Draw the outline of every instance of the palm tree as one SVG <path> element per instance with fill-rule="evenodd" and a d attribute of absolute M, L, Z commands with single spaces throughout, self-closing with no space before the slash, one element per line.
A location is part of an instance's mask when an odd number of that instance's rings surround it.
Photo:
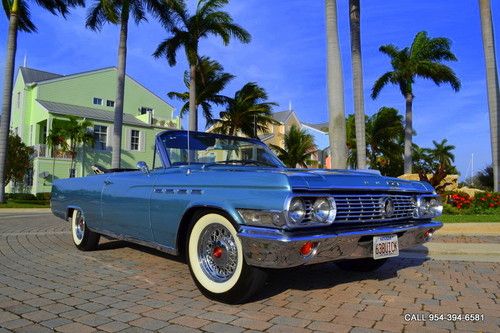
<path fill-rule="evenodd" d="M 29 2 L 26 0 L 2 0 L 3 8 L 9 20 L 9 24 L 7 40 L 7 48 L 5 62 L 4 82 L 3 93 L 2 114 L 0 122 L 0 203 L 5 202 L 5 171 L 11 113 L 12 95 L 14 73 L 15 59 L 17 48 L 17 35 L 18 31 L 23 31 L 29 33 L 36 32 L 37 28 L 31 19 L 29 8 Z M 64 18 L 69 13 L 69 9 L 78 6 L 84 6 L 84 0 L 36 0 L 36 4 L 47 10 L 54 15 L 61 14 Z"/>
<path fill-rule="evenodd" d="M 227 103 L 226 110 L 220 113 L 220 119 L 212 122 L 215 125 L 214 132 L 223 134 L 236 135 L 238 132 L 249 137 L 256 138 L 259 132 L 267 132 L 269 125 L 278 123 L 272 116 L 272 107 L 278 104 L 271 102 L 267 102 L 268 96 L 265 90 L 255 83 L 251 82 L 244 85 L 240 90 L 236 92 L 233 98 L 228 98 Z"/>
<path fill-rule="evenodd" d="M 128 28 L 129 18 L 132 16 L 136 24 L 146 20 L 146 10 L 160 21 L 163 26 L 168 27 L 171 25 L 170 12 L 170 7 L 175 5 L 176 0 L 169 0 L 165 1 L 157 0 L 97 0 L 89 10 L 86 22 L 86 27 L 96 31 L 100 31 L 105 23 L 120 24 L 120 30 L 118 52 L 117 79 L 117 85 L 114 115 L 114 125 L 112 145 L 112 168 L 119 168 L 121 161 L 121 141 L 122 135 L 123 113 L 125 83 Z"/>
<path fill-rule="evenodd" d="M 366 168 L 366 149 L 365 126 L 364 101 L 363 86 L 363 79 L 361 49 L 360 24 L 360 0 L 349 0 L 349 8 L 351 47 L 353 78 L 354 105 L 355 109 L 356 148 L 356 155 L 357 161 L 356 166 L 360 169 Z"/>
<path fill-rule="evenodd" d="M 94 143 L 94 138 L 93 134 L 89 131 L 89 127 L 91 127 L 92 123 L 85 119 L 79 121 L 78 118 L 72 116 L 69 117 L 69 121 L 64 123 L 64 127 L 63 132 L 65 136 L 69 142 L 68 151 L 71 156 L 71 163 L 70 170 L 75 169 L 75 162 L 77 154 L 77 148 L 81 145 L 90 145 Z"/>
<path fill-rule="evenodd" d="M 347 160 L 346 131 L 345 127 L 344 92 L 340 51 L 337 22 L 337 13 L 336 0 L 326 0 L 327 46 L 327 67 L 328 89 L 329 128 L 329 136 L 332 161 L 332 168 L 342 169 L 346 168 Z"/>
<path fill-rule="evenodd" d="M 393 70 L 385 73 L 374 83 L 371 95 L 373 99 L 377 98 L 383 87 L 390 83 L 399 86 L 400 90 L 406 101 L 405 130 L 404 155 L 404 173 L 411 173 L 412 169 L 412 143 L 413 129 L 412 120 L 413 116 L 412 107 L 414 97 L 413 90 L 413 85 L 417 77 L 431 80 L 437 85 L 444 83 L 448 83 L 456 92 L 460 89 L 461 83 L 452 69 L 441 62 L 446 61 L 457 61 L 456 57 L 450 50 L 451 42 L 449 39 L 440 37 L 436 38 L 429 38 L 426 32 L 423 31 L 416 34 L 411 47 L 407 47 L 400 49 L 391 44 L 381 46 L 379 50 L 390 57 Z"/>
<path fill-rule="evenodd" d="M 56 155 L 54 151 L 58 147 L 64 152 L 68 151 L 69 147 L 66 138 L 64 130 L 60 127 L 55 126 L 51 128 L 47 137 L 47 144 L 48 148 L 52 151 L 52 157 L 53 161 L 51 178 L 52 184 L 55 179 L 55 163 Z"/>
<path fill-rule="evenodd" d="M 317 150 L 313 136 L 307 133 L 305 130 L 301 129 L 295 125 L 292 125 L 289 131 L 285 135 L 284 143 L 284 148 L 275 145 L 271 145 L 271 148 L 275 150 L 281 161 L 287 166 L 291 168 L 296 168 L 297 165 L 302 167 L 307 168 L 307 164 L 311 162 L 311 153 Z"/>
<path fill-rule="evenodd" d="M 490 0 L 479 0 L 482 32 L 483 44 L 485 56 L 487 80 L 488 103 L 490 120 L 490 127 L 492 150 L 492 162 L 494 179 L 494 190 L 498 192 L 500 189 L 500 148 L 498 127 L 500 119 L 500 88 L 497 69 L 493 31 L 493 27 Z"/>
<path fill-rule="evenodd" d="M 455 157 L 452 152 L 456 147 L 453 145 L 449 145 L 447 139 L 443 139 L 441 142 L 433 141 L 434 148 L 431 149 L 431 153 L 435 161 L 439 163 L 440 167 L 445 168 L 452 166 L 453 161 L 454 163 Z"/>
<path fill-rule="evenodd" d="M 176 65 L 176 55 L 179 48 L 184 47 L 187 59 L 190 67 L 189 74 L 189 130 L 197 130 L 198 126 L 198 120 L 196 106 L 196 87 L 196 68 L 200 61 L 199 54 L 199 41 L 211 35 L 221 38 L 224 45 L 228 45 L 232 37 L 246 43 L 250 42 L 251 38 L 250 34 L 240 26 L 234 23 L 230 15 L 226 12 L 220 10 L 223 6 L 227 4 L 229 0 L 199 0 L 195 14 L 191 16 L 188 12 L 184 3 L 179 3 L 172 7 L 175 17 L 176 15 L 178 25 L 170 29 L 172 36 L 159 44 L 154 54 L 157 58 L 162 56 L 166 57 L 170 66 Z"/>
<path fill-rule="evenodd" d="M 382 174 L 390 176 L 396 176 L 400 175 L 403 168 L 403 141 L 404 135 L 403 118 L 395 108 L 381 107 L 379 111 L 370 117 L 365 117 L 366 140 L 367 150 L 367 158 L 370 168 L 379 170 Z M 355 168 L 357 161 L 356 148 L 357 150 L 356 139 L 355 116 L 351 115 L 346 119 L 347 129 L 348 161 L 350 167 Z"/>
<path fill-rule="evenodd" d="M 208 124 L 213 121 L 212 110 L 212 105 L 223 105 L 227 102 L 228 98 L 220 94 L 220 93 L 235 76 L 224 72 L 224 68 L 217 62 L 207 57 L 202 57 L 197 67 L 196 74 L 196 89 L 197 93 L 196 100 L 196 107 L 201 106 L 205 118 Z M 180 115 L 183 116 L 189 109 L 189 86 L 190 82 L 189 75 L 189 71 L 184 71 L 184 83 L 188 90 L 185 92 L 169 92 L 168 95 L 171 98 L 175 98 L 185 102 L 180 111 Z"/>

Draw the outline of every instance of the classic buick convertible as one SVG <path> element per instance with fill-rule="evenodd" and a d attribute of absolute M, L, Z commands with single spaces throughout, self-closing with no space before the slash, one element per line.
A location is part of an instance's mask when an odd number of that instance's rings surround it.
<path fill-rule="evenodd" d="M 144 161 L 138 163 L 138 171 L 101 170 L 102 174 L 55 181 L 52 191 L 51 209 L 55 215 L 71 222 L 72 237 L 77 249 L 87 251 L 96 249 L 101 235 L 149 246 L 168 253 L 185 257 L 196 285 L 207 297 L 230 303 L 244 302 L 265 282 L 265 268 L 285 268 L 331 261 L 336 261 L 341 268 L 367 271 L 377 269 L 390 257 L 398 256 L 399 250 L 426 242 L 442 224 L 431 220 L 442 213 L 442 205 L 432 186 L 426 183 L 385 177 L 374 171 L 323 170 L 315 169 L 287 169 L 265 144 L 257 140 L 198 132 L 166 131 L 156 137 L 154 159 L 150 170 Z"/>

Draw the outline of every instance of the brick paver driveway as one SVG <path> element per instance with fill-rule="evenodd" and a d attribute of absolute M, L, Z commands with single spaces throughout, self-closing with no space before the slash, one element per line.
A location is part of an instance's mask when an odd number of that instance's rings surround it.
<path fill-rule="evenodd" d="M 230 306 L 210 301 L 200 294 L 191 279 L 186 265 L 176 259 L 155 251 L 121 242 L 113 241 L 103 242 L 98 251 L 87 253 L 80 252 L 73 246 L 69 232 L 69 225 L 48 214 L 0 213 L 0 330 L 39 332 L 54 330 L 63 332 L 120 331 L 141 331 L 182 332 L 186 331 L 235 332 L 250 330 L 276 332 L 305 332 L 310 331 L 353 332 L 400 331 L 410 332 L 485 331 L 499 331 L 500 263 L 446 261 L 396 258 L 377 272 L 366 274 L 344 272 L 332 264 L 283 271 L 271 272 L 268 284 L 262 294 L 254 302 L 244 305 Z M 416 314 L 423 316 L 430 313 L 437 314 L 457 313 L 476 313 L 485 315 L 481 322 L 453 321 L 405 321 L 405 315 Z"/>

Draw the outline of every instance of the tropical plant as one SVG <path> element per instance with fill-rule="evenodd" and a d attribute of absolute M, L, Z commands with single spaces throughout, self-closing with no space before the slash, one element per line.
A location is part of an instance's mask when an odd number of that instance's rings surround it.
<path fill-rule="evenodd" d="M 287 167 L 294 168 L 300 166 L 305 168 L 312 163 L 311 154 L 317 150 L 313 136 L 307 133 L 305 130 L 301 129 L 295 125 L 292 125 L 289 131 L 285 134 L 284 143 L 284 148 L 276 145 L 270 145 L 271 148 L 276 151 L 278 157 Z"/>
<path fill-rule="evenodd" d="M 278 105 L 273 102 L 267 102 L 268 96 L 264 89 L 255 83 L 251 82 L 244 85 L 240 90 L 235 93 L 234 97 L 228 98 L 225 111 L 220 112 L 220 119 L 213 121 L 214 127 L 214 132 L 223 134 L 234 135 L 240 133 L 249 137 L 257 138 L 258 133 L 267 133 L 270 125 L 279 123 L 272 117 L 272 107 Z"/>
<path fill-rule="evenodd" d="M 412 137 L 414 133 L 413 128 L 413 113 L 412 109 L 414 96 L 413 91 L 413 85 L 417 77 L 432 80 L 437 86 L 447 82 L 457 92 L 460 88 L 461 84 L 453 70 L 449 67 L 443 64 L 443 61 L 457 61 L 456 56 L 450 51 L 451 43 L 449 39 L 440 37 L 436 38 L 430 38 L 424 30 L 416 34 L 411 47 L 406 47 L 401 49 L 391 44 L 381 46 L 379 50 L 390 57 L 393 70 L 385 73 L 381 77 L 377 79 L 373 86 L 371 96 L 374 99 L 378 97 L 383 87 L 390 83 L 398 86 L 406 102 L 405 129 L 404 154 L 404 173 L 411 173 L 412 169 Z"/>
<path fill-rule="evenodd" d="M 389 176 L 400 176 L 403 168 L 403 139 L 404 135 L 403 118 L 396 109 L 387 107 L 381 107 L 379 111 L 370 117 L 365 116 L 367 159 L 370 168 L 377 169 L 383 174 Z M 355 168 L 357 164 L 356 143 L 357 138 L 356 134 L 355 115 L 351 115 L 346 119 L 347 130 L 348 164 L 351 168 Z"/>
<path fill-rule="evenodd" d="M 328 101 L 329 117 L 329 137 L 332 160 L 332 168 L 338 169 L 342 169 L 346 168 L 347 160 L 346 130 L 344 104 L 344 91 L 339 41 L 338 34 L 336 0 L 326 0 L 326 16 L 327 58 Z"/>
<path fill-rule="evenodd" d="M 56 157 L 55 150 L 58 149 L 62 152 L 67 152 L 69 147 L 66 138 L 66 134 L 63 129 L 57 126 L 53 126 L 50 130 L 47 137 L 47 147 L 51 150 L 52 154 L 52 168 L 51 181 L 53 182 L 55 179 L 55 163 Z"/>
<path fill-rule="evenodd" d="M 351 52 L 353 76 L 353 91 L 354 99 L 356 142 L 356 166 L 360 169 L 366 169 L 366 154 L 365 119 L 364 107 L 363 78 L 361 49 L 360 22 L 360 0 L 349 0 L 349 14 L 351 45 Z M 350 158 L 348 154 L 348 162 Z"/>
<path fill-rule="evenodd" d="M 236 24 L 228 13 L 220 10 L 230 0 L 199 0 L 196 10 L 195 15 L 190 15 L 184 3 L 180 2 L 172 6 L 173 12 L 176 19 L 177 25 L 169 29 L 173 35 L 159 44 L 154 54 L 155 57 L 166 57 L 170 66 L 174 66 L 177 62 L 176 55 L 179 48 L 183 47 L 190 67 L 189 72 L 189 130 L 196 130 L 198 129 L 197 99 L 196 69 L 200 61 L 199 52 L 199 41 L 211 35 L 221 38 L 224 45 L 228 45 L 232 37 L 246 43 L 250 42 L 251 38 L 250 34 L 240 26 Z"/>
<path fill-rule="evenodd" d="M 7 47 L 5 61 L 2 112 L 2 116 L 0 122 L 0 204 L 6 201 L 4 189 L 6 184 L 4 176 L 5 176 L 6 160 L 8 153 L 8 140 L 11 114 L 12 96 L 14 73 L 15 59 L 17 48 L 17 35 L 18 31 L 23 31 L 29 33 L 36 32 L 37 28 L 31 18 L 29 7 L 29 1 L 25 0 L 2 0 L 3 8 L 9 21 L 9 25 L 7 39 Z M 84 0 L 37 0 L 36 4 L 47 10 L 54 15 L 61 14 L 64 18 L 69 13 L 69 9 L 76 6 L 84 6 Z"/>
<path fill-rule="evenodd" d="M 493 25 L 490 0 L 479 0 L 483 44 L 485 57 L 488 100 L 492 153 L 493 185 L 496 192 L 500 191 L 500 144 L 499 139 L 498 124 L 500 120 L 500 88 L 498 76 L 498 70 L 496 61 L 494 35 L 493 34 Z"/>
<path fill-rule="evenodd" d="M 71 170 L 75 169 L 77 151 L 80 146 L 91 145 L 94 143 L 94 135 L 88 130 L 92 125 L 92 123 L 86 119 L 80 120 L 76 117 L 70 116 L 67 121 L 59 122 L 57 127 L 49 133 L 48 145 L 52 147 L 59 147 L 64 152 L 68 153 L 71 157 L 70 172 L 70 177 L 72 174 Z M 56 157 L 53 150 L 52 154 L 54 159 Z M 53 171 L 52 179 L 54 179 L 54 169 Z M 53 165 L 54 167 L 55 160 L 53 160 Z"/>
<path fill-rule="evenodd" d="M 435 187 L 437 191 L 442 191 L 450 183 L 442 183 L 448 174 L 456 174 L 457 170 L 453 164 L 455 156 L 452 152 L 456 147 L 453 145 L 449 145 L 447 139 L 443 139 L 441 142 L 433 141 L 434 148 L 422 148 L 415 144 L 413 144 L 413 164 L 414 170 L 418 173 L 420 180 L 428 182 Z"/>
<path fill-rule="evenodd" d="M 100 31 L 105 23 L 120 25 L 118 53 L 117 75 L 116 96 L 114 107 L 114 121 L 112 147 L 112 168 L 119 168 L 121 161 L 121 147 L 123 116 L 123 110 L 125 83 L 128 29 L 129 19 L 131 15 L 136 24 L 146 20 L 146 11 L 157 18 L 164 27 L 170 27 L 172 22 L 170 18 L 170 6 L 174 6 L 176 2 L 181 0 L 168 0 L 164 1 L 158 0 L 96 0 L 90 9 L 86 21 L 86 27 L 96 31 Z"/>
<path fill-rule="evenodd" d="M 7 157 L 4 177 L 6 185 L 12 180 L 17 181 L 23 181 L 26 174 L 31 165 L 31 157 L 34 153 L 34 149 L 25 145 L 17 134 L 10 133 L 8 139 L 8 144 Z"/>
<path fill-rule="evenodd" d="M 490 165 L 479 171 L 474 175 L 465 180 L 466 185 L 485 190 L 492 191 L 494 188 L 494 176 L 493 167 L 494 166 Z"/>
<path fill-rule="evenodd" d="M 77 153 L 77 149 L 81 144 L 82 146 L 89 145 L 93 145 L 94 141 L 94 136 L 89 130 L 93 123 L 85 119 L 79 120 L 75 117 L 69 117 L 69 121 L 64 123 L 64 132 L 69 141 L 69 147 L 68 151 L 71 157 L 71 165 L 70 170 L 73 170 L 75 168 L 75 164 Z"/>
<path fill-rule="evenodd" d="M 224 68 L 217 62 L 207 57 L 202 57 L 196 69 L 196 107 L 201 106 L 205 118 L 208 124 L 213 121 L 212 108 L 213 105 L 221 106 L 227 102 L 228 98 L 220 93 L 234 77 L 234 76 L 228 73 L 224 72 Z M 184 71 L 184 83 L 188 91 L 180 93 L 181 92 L 169 92 L 168 95 L 171 98 L 175 98 L 185 102 L 180 111 L 180 115 L 182 116 L 189 111 L 189 88 L 190 80 L 188 71 Z"/>

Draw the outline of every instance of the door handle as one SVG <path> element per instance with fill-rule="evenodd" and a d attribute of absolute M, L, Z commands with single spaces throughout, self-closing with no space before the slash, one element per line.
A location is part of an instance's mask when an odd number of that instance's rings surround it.
<path fill-rule="evenodd" d="M 109 185 L 113 184 L 112 181 L 108 180 L 105 180 L 104 183 L 105 185 Z"/>

